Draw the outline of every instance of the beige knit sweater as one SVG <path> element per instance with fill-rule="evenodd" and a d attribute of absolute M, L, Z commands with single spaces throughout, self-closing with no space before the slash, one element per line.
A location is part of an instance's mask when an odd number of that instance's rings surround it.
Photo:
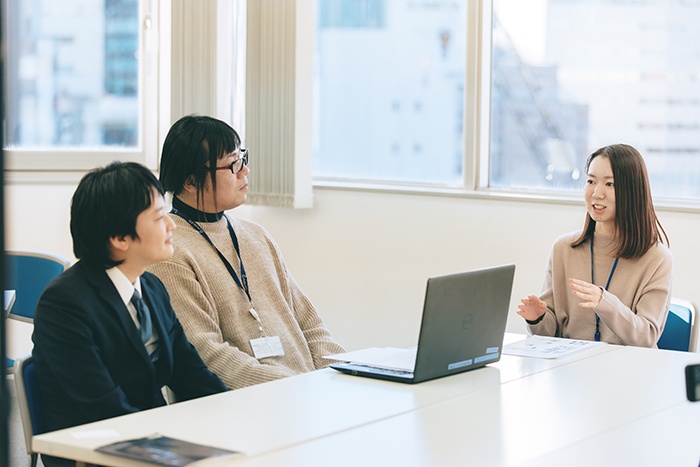
<path fill-rule="evenodd" d="M 600 305 L 595 311 L 600 317 L 601 341 L 616 344 L 655 347 L 663 329 L 670 304 L 672 280 L 672 257 L 668 248 L 660 242 L 639 259 L 620 259 L 613 276 L 608 290 L 604 292 Z M 571 249 L 570 243 L 580 235 L 580 231 L 564 235 L 557 239 L 552 248 L 547 266 L 541 299 L 547 303 L 548 309 L 542 321 L 534 325 L 528 325 L 532 334 L 578 339 L 593 340 L 595 331 L 595 315 L 592 309 L 578 307 L 580 300 L 571 293 L 567 279 L 574 278 L 591 282 L 590 242 Z M 595 284 L 604 288 L 610 274 L 614 261 L 610 237 L 594 234 Z"/>
<path fill-rule="evenodd" d="M 257 224 L 228 216 L 236 233 L 254 307 L 258 314 L 266 336 L 279 336 L 285 352 L 284 356 L 255 359 L 249 341 L 261 337 L 258 323 L 249 312 L 251 305 L 244 291 L 236 284 L 213 247 L 189 223 L 178 216 L 172 215 L 177 227 L 174 233 L 174 256 L 169 260 L 152 266 L 148 269 L 158 276 L 167 288 L 174 309 L 189 339 L 210 369 L 231 389 L 240 388 L 321 368 L 331 362 L 321 357 L 345 351 L 333 339 L 311 303 L 291 276 L 277 246 L 267 231 Z M 240 279 L 239 261 L 224 218 L 216 222 L 198 223 L 234 268 Z"/>

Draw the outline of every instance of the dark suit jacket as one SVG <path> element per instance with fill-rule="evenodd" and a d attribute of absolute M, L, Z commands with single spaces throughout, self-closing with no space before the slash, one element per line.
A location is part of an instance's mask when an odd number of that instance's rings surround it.
<path fill-rule="evenodd" d="M 159 354 L 155 364 L 150 361 L 130 314 L 104 269 L 81 261 L 57 277 L 49 284 L 39 300 L 35 314 L 33 339 L 36 370 L 42 401 L 44 431 L 56 430 L 164 405 L 161 387 L 167 385 L 174 391 L 179 401 L 226 391 L 226 387 L 205 365 L 194 348 L 187 340 L 170 304 L 169 296 L 159 279 L 147 272 L 141 276 L 142 295 L 150 309 L 154 328 L 159 335 Z"/>

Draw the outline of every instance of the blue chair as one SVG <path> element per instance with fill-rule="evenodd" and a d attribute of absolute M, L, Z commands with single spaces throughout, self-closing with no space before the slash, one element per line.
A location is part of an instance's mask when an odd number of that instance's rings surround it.
<path fill-rule="evenodd" d="M 51 280 L 69 267 L 70 263 L 67 259 L 53 254 L 35 251 L 28 251 L 6 250 L 5 254 L 6 280 L 5 289 L 16 290 L 16 298 L 8 317 L 32 324 L 35 307 L 42 292 Z"/>
<path fill-rule="evenodd" d="M 693 302 L 686 300 L 676 298 L 672 298 L 666 323 L 661 336 L 657 344 L 660 349 L 695 352 L 697 347 L 697 335 L 698 331 L 697 322 L 697 308 Z"/>
<path fill-rule="evenodd" d="M 40 397 L 36 377 L 33 356 L 29 355 L 15 360 L 14 369 L 14 378 L 20 415 L 22 422 L 29 467 L 36 467 L 37 464 L 38 454 L 32 450 L 32 436 L 43 433 L 43 422 L 40 404 Z"/>
<path fill-rule="evenodd" d="M 16 291 L 15 301 L 7 317 L 13 319 L 33 324 L 33 318 L 36 305 L 41 294 L 51 280 L 70 266 L 69 260 L 60 256 L 44 252 L 32 251 L 5 250 L 5 262 L 6 272 L 4 289 Z M 6 362 L 6 368 L 12 368 L 14 361 L 7 357 Z"/>

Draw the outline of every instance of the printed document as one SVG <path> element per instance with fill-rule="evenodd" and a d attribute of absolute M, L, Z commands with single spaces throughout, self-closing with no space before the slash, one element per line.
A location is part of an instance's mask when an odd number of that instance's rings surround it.
<path fill-rule="evenodd" d="M 606 344 L 605 342 L 588 341 L 553 337 L 539 336 L 535 335 L 519 341 L 508 344 L 503 347 L 503 354 L 528 357 L 551 359 L 569 355 L 573 353 L 586 350 Z"/>

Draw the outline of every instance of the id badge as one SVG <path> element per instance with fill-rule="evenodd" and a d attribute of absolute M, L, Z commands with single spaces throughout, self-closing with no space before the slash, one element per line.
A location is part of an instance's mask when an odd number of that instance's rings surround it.
<path fill-rule="evenodd" d="M 255 358 L 260 359 L 271 357 L 285 356 L 285 353 L 279 336 L 272 336 L 270 337 L 263 337 L 251 340 L 250 343 Z"/>

